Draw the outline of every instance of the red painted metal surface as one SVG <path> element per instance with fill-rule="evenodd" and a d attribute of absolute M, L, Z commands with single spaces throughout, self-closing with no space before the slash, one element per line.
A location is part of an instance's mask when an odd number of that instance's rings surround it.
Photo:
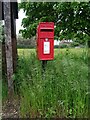
<path fill-rule="evenodd" d="M 52 22 L 43 22 L 39 23 L 39 24 L 37 28 L 37 56 L 39 60 L 53 60 L 54 58 L 54 23 Z"/>

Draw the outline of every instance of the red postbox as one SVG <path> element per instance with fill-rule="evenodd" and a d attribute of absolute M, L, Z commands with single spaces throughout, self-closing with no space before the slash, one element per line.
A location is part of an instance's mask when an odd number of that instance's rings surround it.
<path fill-rule="evenodd" d="M 39 23 L 39 24 L 37 28 L 37 56 L 39 60 L 53 60 L 54 58 L 54 23 L 52 22 L 43 22 Z"/>

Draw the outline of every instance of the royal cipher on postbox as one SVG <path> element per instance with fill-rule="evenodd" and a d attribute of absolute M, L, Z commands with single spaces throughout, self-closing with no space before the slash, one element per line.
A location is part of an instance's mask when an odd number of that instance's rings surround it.
<path fill-rule="evenodd" d="M 53 60 L 54 58 L 54 23 L 52 22 L 43 22 L 39 23 L 39 24 L 37 28 L 37 56 L 39 60 Z"/>

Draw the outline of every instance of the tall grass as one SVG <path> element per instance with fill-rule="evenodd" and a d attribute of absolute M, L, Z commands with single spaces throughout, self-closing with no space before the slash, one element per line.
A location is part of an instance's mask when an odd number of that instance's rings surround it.
<path fill-rule="evenodd" d="M 6 100 L 8 95 L 7 90 L 8 92 L 8 88 L 6 83 L 3 79 L 2 84 L 2 101 Z"/>
<path fill-rule="evenodd" d="M 19 54 L 20 53 L 18 62 L 18 71 L 16 75 L 15 76 L 15 87 L 16 91 L 19 91 L 20 95 L 20 113 L 21 117 L 29 117 L 34 118 L 38 117 L 47 118 L 49 117 L 54 118 L 58 117 L 60 118 L 64 117 L 69 118 L 67 117 L 76 118 L 74 117 L 83 118 L 88 117 L 88 96 L 87 98 L 88 90 L 88 73 L 87 58 L 87 54 L 85 50 L 79 50 L 79 51 L 76 49 L 71 50 L 67 49 L 63 51 L 61 51 L 55 50 L 55 57 L 53 61 L 48 61 L 44 72 L 42 74 L 42 68 L 41 61 L 38 61 L 36 55 L 35 56 L 35 51 L 27 55 L 26 51 L 21 54 L 19 50 Z"/>

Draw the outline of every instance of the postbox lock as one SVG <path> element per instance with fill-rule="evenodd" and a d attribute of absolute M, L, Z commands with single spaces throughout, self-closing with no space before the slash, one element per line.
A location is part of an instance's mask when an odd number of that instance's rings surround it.
<path fill-rule="evenodd" d="M 46 41 L 48 41 L 48 38 L 45 38 Z"/>

